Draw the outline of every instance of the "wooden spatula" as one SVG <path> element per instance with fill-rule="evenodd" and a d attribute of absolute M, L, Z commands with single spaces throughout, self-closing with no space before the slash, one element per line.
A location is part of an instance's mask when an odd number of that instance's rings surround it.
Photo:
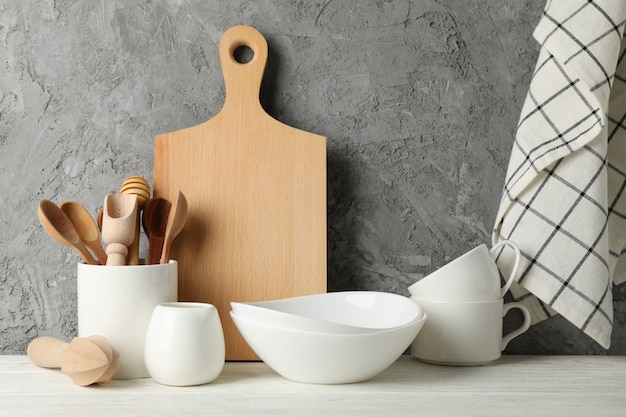
<path fill-rule="evenodd" d="M 185 227 L 173 243 L 170 257 L 179 261 L 179 300 L 212 303 L 219 309 L 226 340 L 226 359 L 231 360 L 254 360 L 258 359 L 238 333 L 229 315 L 229 301 L 257 301 L 326 292 L 326 141 L 324 137 L 288 126 L 269 116 L 260 105 L 259 94 L 268 52 L 266 40 L 256 29 L 246 26 L 235 26 L 226 31 L 220 42 L 220 56 L 226 90 L 224 106 L 215 117 L 197 126 L 157 136 L 155 142 L 154 177 L 154 196 L 174 201 L 179 191 L 183 192 L 188 202 L 188 217 Z M 240 64 L 235 57 L 238 48 L 249 47 L 254 55 L 250 62 Z"/>

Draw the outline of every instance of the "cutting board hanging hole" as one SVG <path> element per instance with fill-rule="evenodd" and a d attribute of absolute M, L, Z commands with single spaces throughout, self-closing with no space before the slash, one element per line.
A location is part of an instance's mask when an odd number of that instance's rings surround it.
<path fill-rule="evenodd" d="M 255 55 L 253 50 L 247 45 L 241 45 L 236 48 L 233 52 L 233 59 L 240 64 L 247 64 L 253 60 Z"/>

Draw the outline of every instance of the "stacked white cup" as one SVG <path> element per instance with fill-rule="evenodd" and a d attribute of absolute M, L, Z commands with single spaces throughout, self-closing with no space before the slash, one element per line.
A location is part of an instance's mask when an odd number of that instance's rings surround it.
<path fill-rule="evenodd" d="M 513 241 L 502 241 L 489 250 L 485 245 L 481 245 L 452 261 L 409 287 L 411 299 L 418 303 L 428 317 L 422 329 L 411 346 L 411 354 L 420 360 L 431 363 L 446 365 L 466 366 L 486 364 L 498 359 L 510 340 L 526 331 L 530 325 L 530 315 L 526 307 L 516 302 L 504 304 L 504 297 L 515 277 L 519 265 L 520 253 L 518 246 Z M 494 259 L 500 247 L 509 246 L 515 253 L 515 263 L 505 284 L 502 288 L 500 274 Z M 513 308 L 519 309 L 524 314 L 524 322 L 522 326 L 502 337 L 503 317 Z"/>

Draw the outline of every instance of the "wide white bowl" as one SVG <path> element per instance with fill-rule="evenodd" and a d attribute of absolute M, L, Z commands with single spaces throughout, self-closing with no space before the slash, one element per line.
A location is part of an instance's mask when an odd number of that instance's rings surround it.
<path fill-rule="evenodd" d="M 405 351 L 415 338 L 427 317 L 423 312 L 414 320 L 402 326 L 387 330 L 356 334 L 349 334 L 314 332 L 282 327 L 254 320 L 252 317 L 243 318 L 231 311 L 231 316 L 242 336 L 259 357 L 269 366 L 283 377 L 298 382 L 322 384 L 336 384 L 360 382 L 373 378 L 392 364 Z"/>
<path fill-rule="evenodd" d="M 245 319 L 250 319 L 255 321 L 282 327 L 316 332 L 320 332 L 344 334 L 366 333 L 380 330 L 376 329 L 351 326 L 289 313 L 248 303 L 231 302 L 232 312 Z"/>
<path fill-rule="evenodd" d="M 232 311 L 242 318 L 277 326 L 307 331 L 337 333 L 369 333 L 375 331 L 388 330 L 406 325 L 416 320 L 422 313 L 421 308 L 409 298 L 393 293 L 371 291 L 346 291 L 303 296 L 269 301 L 241 303 L 237 302 L 231 302 Z"/>

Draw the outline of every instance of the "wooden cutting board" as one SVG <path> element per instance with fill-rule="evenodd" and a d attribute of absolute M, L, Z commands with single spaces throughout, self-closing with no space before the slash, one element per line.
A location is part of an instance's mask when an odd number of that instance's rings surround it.
<path fill-rule="evenodd" d="M 220 112 L 210 120 L 194 127 L 156 136 L 154 159 L 154 196 L 173 200 L 180 189 L 186 197 L 189 207 L 189 217 L 183 230 L 173 243 L 171 258 L 179 261 L 179 300 L 205 302 L 215 305 L 219 311 L 225 335 L 227 360 L 259 360 L 236 330 L 229 313 L 231 301 L 260 301 L 326 292 L 326 138 L 288 126 L 274 119 L 263 110 L 259 100 L 261 82 L 268 54 L 266 39 L 256 30 L 246 26 L 235 26 L 225 32 L 220 42 L 220 57 L 226 90 L 225 102 Z M 255 55 L 249 63 L 238 63 L 235 51 L 241 47 L 249 47 Z"/>

